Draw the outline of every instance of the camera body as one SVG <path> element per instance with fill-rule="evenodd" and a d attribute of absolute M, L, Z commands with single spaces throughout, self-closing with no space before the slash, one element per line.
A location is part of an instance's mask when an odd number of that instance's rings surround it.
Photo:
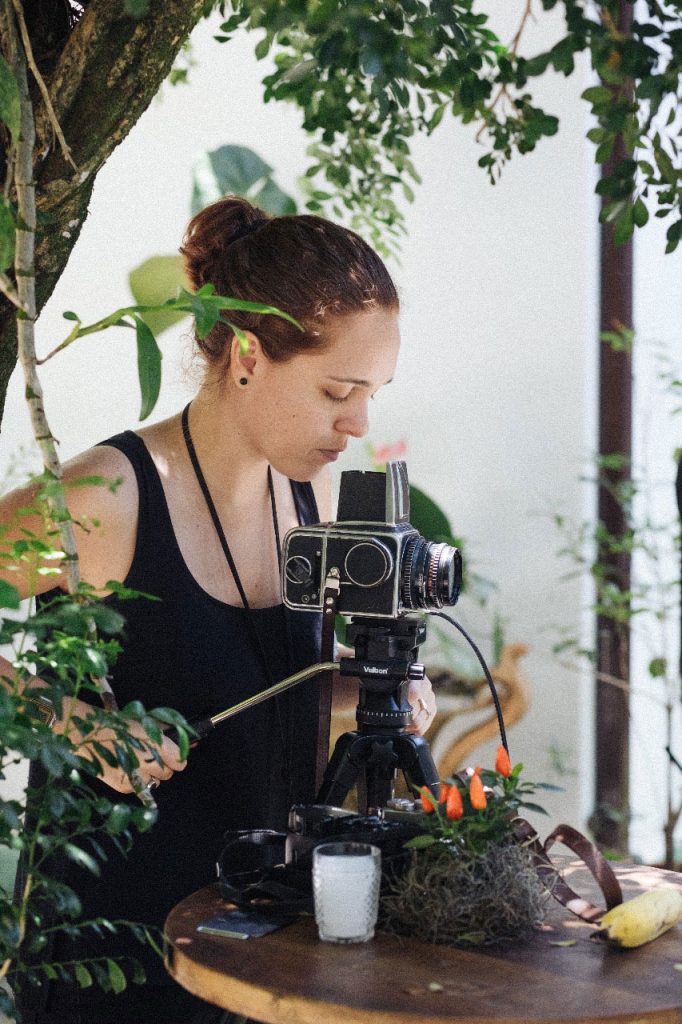
<path fill-rule="evenodd" d="M 342 615 L 385 618 L 394 618 L 412 611 L 455 604 L 461 587 L 462 565 L 459 550 L 448 545 L 426 541 L 409 522 L 409 489 L 406 465 L 401 460 L 387 463 L 386 473 L 353 471 L 342 472 L 337 522 L 296 528 L 288 532 L 284 540 L 282 563 L 282 592 L 285 605 L 294 610 L 321 611 L 326 579 L 331 575 L 338 579 L 340 587 L 336 611 Z"/>
<path fill-rule="evenodd" d="M 363 815 L 341 808 L 325 805 L 294 805 L 290 810 L 286 846 L 286 863 L 300 866 L 309 864 L 313 849 L 323 842 L 359 842 L 380 846 L 384 867 L 394 868 L 407 859 L 408 855 L 403 843 L 423 832 L 422 816 L 416 802 L 406 799 L 393 801 L 394 805 L 382 809 L 381 814 Z"/>

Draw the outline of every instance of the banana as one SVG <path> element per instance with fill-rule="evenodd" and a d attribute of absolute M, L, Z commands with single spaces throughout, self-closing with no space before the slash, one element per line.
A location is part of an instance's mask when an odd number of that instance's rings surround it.
<path fill-rule="evenodd" d="M 601 920 L 599 930 L 594 936 L 605 939 L 621 948 L 635 948 L 655 939 L 676 924 L 682 917 L 682 891 L 671 887 L 664 887 L 647 891 L 615 907 L 606 913 Z"/>

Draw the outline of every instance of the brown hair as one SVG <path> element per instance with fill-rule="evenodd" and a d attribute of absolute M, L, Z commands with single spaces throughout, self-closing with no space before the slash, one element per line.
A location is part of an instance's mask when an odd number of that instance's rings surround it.
<path fill-rule="evenodd" d="M 229 310 L 223 315 L 238 327 L 257 334 L 269 359 L 282 362 L 303 351 L 324 347 L 324 319 L 378 308 L 397 309 L 399 304 L 396 288 L 381 258 L 358 234 L 315 215 L 271 216 L 241 197 L 228 196 L 204 208 L 190 221 L 180 250 L 190 282 L 196 290 L 207 283 L 213 284 L 218 294 L 271 305 L 288 313 L 302 325 L 304 332 L 277 316 Z M 197 339 L 198 348 L 209 363 L 221 363 L 233 336 L 227 325 L 217 324 L 205 339 Z"/>

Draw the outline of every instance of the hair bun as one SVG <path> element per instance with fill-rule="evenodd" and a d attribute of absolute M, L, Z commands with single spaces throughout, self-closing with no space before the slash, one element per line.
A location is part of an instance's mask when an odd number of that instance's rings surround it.
<path fill-rule="evenodd" d="M 193 286 L 197 289 L 207 282 L 215 282 L 215 273 L 217 265 L 224 260 L 226 247 L 251 234 L 271 221 L 271 216 L 242 197 L 227 196 L 203 209 L 190 221 L 180 251 L 184 258 L 186 272 Z"/>

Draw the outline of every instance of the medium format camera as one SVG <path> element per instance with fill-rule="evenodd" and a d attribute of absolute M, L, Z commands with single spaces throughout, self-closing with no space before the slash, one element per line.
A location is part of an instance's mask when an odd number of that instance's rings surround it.
<path fill-rule="evenodd" d="M 337 577 L 341 585 L 336 611 L 347 616 L 396 617 L 420 609 L 431 609 L 454 605 L 458 599 L 462 578 L 461 552 L 447 544 L 427 541 L 409 522 L 409 491 L 406 464 L 400 460 L 387 463 L 386 473 L 353 471 L 342 472 L 338 508 L 338 520 L 334 523 L 294 528 L 284 538 L 282 565 L 282 592 L 285 605 L 291 609 L 321 611 L 325 582 L 330 574 Z"/>

